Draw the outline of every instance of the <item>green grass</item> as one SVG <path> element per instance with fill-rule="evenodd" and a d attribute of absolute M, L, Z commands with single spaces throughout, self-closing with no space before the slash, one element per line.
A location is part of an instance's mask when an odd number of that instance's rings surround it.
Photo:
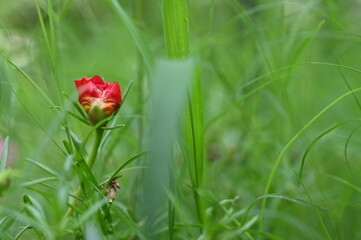
<path fill-rule="evenodd" d="M 359 239 L 361 188 L 359 177 L 360 165 L 360 81 L 361 65 L 359 58 L 361 33 L 356 23 L 360 21 L 356 1 L 315 1 L 291 2 L 287 1 L 143 0 L 130 1 L 110 0 L 32 0 L 0 0 L 0 147 L 0 239 L 197 239 L 201 240 L 224 239 Z M 96 74 L 108 81 L 120 83 L 124 98 L 119 111 L 101 131 L 87 124 L 86 114 L 79 104 L 73 80 Z M 114 176 L 121 186 L 112 205 L 104 194 Z"/>

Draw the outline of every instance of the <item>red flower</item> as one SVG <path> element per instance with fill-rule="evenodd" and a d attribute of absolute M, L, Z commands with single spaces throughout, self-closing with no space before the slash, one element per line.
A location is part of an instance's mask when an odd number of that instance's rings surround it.
<path fill-rule="evenodd" d="M 112 83 L 108 82 L 104 82 L 100 76 L 96 75 L 90 78 L 83 77 L 79 80 L 74 80 L 79 96 L 79 101 L 85 110 L 89 115 L 92 122 L 95 123 L 105 117 L 110 115 L 119 108 L 120 103 L 122 99 L 122 95 L 119 84 L 116 82 Z M 96 116 L 97 119 L 91 119 L 93 114 L 99 115 L 99 109 L 101 109 L 104 116 Z"/>

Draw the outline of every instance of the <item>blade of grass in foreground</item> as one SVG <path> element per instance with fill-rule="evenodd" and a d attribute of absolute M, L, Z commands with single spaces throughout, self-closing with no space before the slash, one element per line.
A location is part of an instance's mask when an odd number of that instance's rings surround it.
<path fill-rule="evenodd" d="M 190 174 L 192 181 L 193 189 L 199 221 L 202 222 L 199 196 L 197 191 L 201 177 L 198 170 L 202 171 L 202 166 L 198 167 L 199 163 L 203 163 L 203 129 L 202 94 L 201 79 L 197 78 L 196 90 L 192 92 L 192 96 L 188 100 L 188 107 L 184 124 L 185 134 L 185 140 L 183 146 L 184 152 L 187 157 Z M 189 16 L 187 2 L 186 0 L 163 0 L 163 17 L 164 37 L 166 45 L 166 49 L 168 57 L 174 59 L 179 59 L 186 58 L 189 53 Z M 168 223 L 169 239 L 172 240 L 174 235 L 175 208 L 172 201 L 169 198 L 168 207 Z M 173 171 L 170 171 L 170 189 L 171 195 L 176 196 L 176 187 L 174 181 Z M 176 81 L 174 79 L 167 81 Z"/>
<path fill-rule="evenodd" d="M 202 186 L 203 172 L 203 144 L 204 140 L 203 107 L 202 82 L 201 75 L 198 73 L 194 79 L 194 83 L 190 85 L 191 89 L 188 93 L 188 105 L 184 120 L 184 140 L 182 145 L 183 151 L 187 160 L 196 204 L 196 209 L 199 222 L 203 222 L 203 212 L 201 199 L 197 191 Z M 187 57 L 189 53 L 189 16 L 187 2 L 186 0 L 163 0 L 163 15 L 164 37 L 165 38 L 167 54 L 169 58 L 180 59 Z M 173 236 L 174 226 L 174 210 L 171 210 L 169 216 L 169 224 L 170 240 Z M 170 208 L 174 209 L 170 202 Z"/>
<path fill-rule="evenodd" d="M 166 44 L 166 48 L 168 57 L 177 59 L 187 57 L 189 50 L 189 34 L 188 9 L 186 0 L 163 0 L 163 17 L 164 35 Z"/>
<path fill-rule="evenodd" d="M 160 229 L 158 223 L 162 223 L 160 212 L 161 214 L 164 209 L 164 203 L 166 200 L 166 193 L 163 188 L 169 189 L 169 185 L 170 167 L 172 167 L 172 162 L 174 139 L 176 136 L 179 119 L 181 113 L 178 109 L 183 109 L 182 105 L 185 103 L 188 83 L 193 75 L 193 61 L 190 59 L 177 61 L 171 60 L 165 60 L 159 61 L 156 65 L 155 76 L 153 85 L 151 102 L 153 107 L 151 112 L 150 133 L 148 137 L 147 142 L 149 149 L 149 166 L 146 170 L 145 177 L 145 195 L 142 199 L 142 204 L 144 207 L 144 211 L 147 215 L 147 223 L 146 227 L 147 233 L 147 239 L 161 239 L 160 233 L 154 234 Z M 169 81 L 171 79 L 174 81 Z"/>

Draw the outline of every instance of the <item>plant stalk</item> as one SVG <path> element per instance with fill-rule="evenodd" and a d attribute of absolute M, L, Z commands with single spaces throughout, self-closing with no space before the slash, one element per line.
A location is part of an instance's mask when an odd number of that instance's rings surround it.
<path fill-rule="evenodd" d="M 103 129 L 99 128 L 97 128 L 94 142 L 91 154 L 87 162 L 88 165 L 91 170 L 93 166 L 98 155 L 98 151 L 102 138 L 104 131 Z M 67 217 L 71 215 L 73 211 L 73 208 L 69 206 L 64 216 L 65 217 Z M 81 186 L 78 186 L 78 187 L 75 193 L 73 194 L 77 197 L 79 197 L 81 194 Z M 76 198 L 74 198 L 71 203 L 71 205 L 75 205 L 78 203 L 78 199 Z"/>

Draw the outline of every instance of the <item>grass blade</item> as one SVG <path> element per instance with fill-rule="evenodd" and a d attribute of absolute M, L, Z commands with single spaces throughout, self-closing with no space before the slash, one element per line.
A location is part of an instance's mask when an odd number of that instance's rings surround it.
<path fill-rule="evenodd" d="M 298 178 L 299 178 L 298 185 L 299 186 L 301 182 L 301 179 L 304 166 L 305 161 L 308 154 L 311 149 L 314 145 L 316 143 L 323 137 L 334 130 L 335 129 L 353 120 L 354 119 L 350 119 L 343 121 L 333 126 L 322 133 L 314 139 L 306 149 L 302 157 L 301 165 L 300 168 Z"/>
<path fill-rule="evenodd" d="M 29 158 L 26 158 L 25 160 L 35 165 L 41 169 L 56 177 L 60 175 L 59 173 L 43 164 L 39 162 Z"/>
<path fill-rule="evenodd" d="M 270 188 L 272 184 L 277 170 L 286 152 L 291 146 L 308 127 L 318 119 L 328 110 L 337 103 L 341 101 L 344 98 L 348 96 L 353 93 L 361 91 L 361 88 L 357 88 L 353 90 L 348 92 L 347 92 L 339 97 L 333 101 L 323 109 L 305 125 L 302 129 L 297 132 L 294 136 L 286 145 L 282 150 L 279 155 L 274 164 L 270 174 L 268 178 L 267 184 L 264 192 L 266 196 L 268 193 L 269 195 Z M 266 209 L 267 198 L 264 198 L 262 202 L 262 212 Z M 263 217 L 261 217 L 260 222 L 260 229 L 263 228 Z"/>
<path fill-rule="evenodd" d="M 164 35 L 167 48 L 167 54 L 169 58 L 183 58 L 188 56 L 189 48 L 189 21 L 187 1 L 185 0 L 163 0 L 163 15 Z"/>
<path fill-rule="evenodd" d="M 107 0 L 115 11 L 119 17 L 120 17 L 127 27 L 136 45 L 142 56 L 148 72 L 150 77 L 151 76 L 152 70 L 154 63 L 153 57 L 151 52 L 143 36 L 132 20 L 124 10 L 117 0 Z"/>

